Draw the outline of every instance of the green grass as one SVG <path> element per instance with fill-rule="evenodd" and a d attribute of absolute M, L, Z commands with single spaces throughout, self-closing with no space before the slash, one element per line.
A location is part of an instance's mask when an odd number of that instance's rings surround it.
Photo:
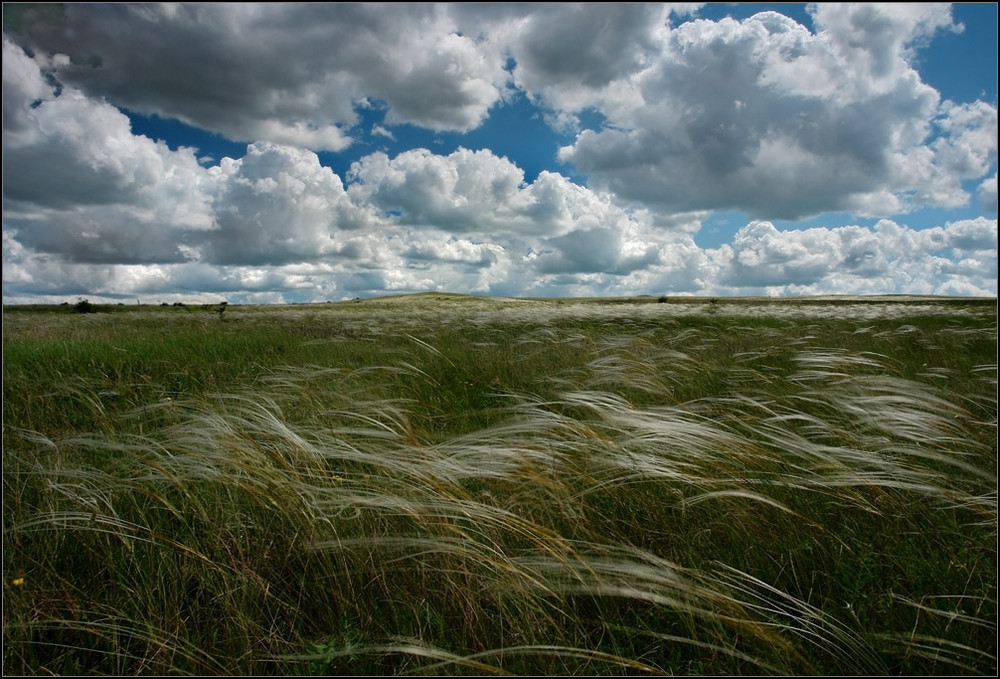
<path fill-rule="evenodd" d="M 4 674 L 824 674 L 971 675 L 997 672 L 997 300 L 898 299 L 886 300 L 513 300 L 430 294 L 292 307 L 101 307 L 84 315 L 69 307 L 4 308 L 3 358 Z"/>

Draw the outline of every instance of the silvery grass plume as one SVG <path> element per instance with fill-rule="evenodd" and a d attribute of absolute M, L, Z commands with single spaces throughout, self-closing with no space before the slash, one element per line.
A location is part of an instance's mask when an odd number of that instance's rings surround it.
<path fill-rule="evenodd" d="M 990 426 L 941 390 L 892 375 L 885 356 L 809 347 L 815 337 L 791 347 L 789 374 L 762 364 L 770 354 L 737 357 L 735 365 L 719 369 L 697 358 L 711 341 L 694 330 L 678 332 L 661 345 L 647 337 L 609 337 L 598 343 L 544 326 L 513 342 L 526 351 L 553 340 L 594 350 L 591 361 L 557 377 L 555 394 L 497 392 L 504 416 L 499 425 L 431 442 L 410 421 L 419 404 L 371 389 L 368 376 L 434 380 L 432 363 L 456 365 L 428 340 L 412 337 L 415 353 L 390 366 L 361 369 L 289 368 L 261 377 L 255 389 L 159 402 L 136 411 L 144 433 L 120 437 L 107 433 L 56 441 L 34 434 L 39 458 L 20 467 L 46 481 L 34 515 L 5 528 L 5 543 L 16 549 L 51 530 L 101 572 L 88 574 L 95 588 L 114 581 L 119 603 L 72 609 L 67 600 L 19 619 L 42 643 L 66 643 L 44 632 L 70 628 L 79 647 L 95 636 L 147 668 L 150 654 L 167 666 L 216 673 L 227 670 L 186 633 L 195 609 L 210 616 L 231 649 L 264 654 L 272 669 L 390 655 L 410 657 L 410 670 L 505 672 L 514 658 L 555 657 L 564 671 L 670 672 L 632 649 L 611 651 L 597 641 L 624 633 L 659 647 L 683 646 L 751 673 L 814 673 L 829 667 L 845 673 L 884 674 L 891 668 L 885 652 L 926 654 L 948 667 L 966 671 L 996 663 L 995 650 L 966 646 L 934 631 L 884 635 L 860 624 L 852 610 L 811 593 L 823 576 L 799 584 L 795 550 L 770 553 L 768 542 L 784 537 L 829 559 L 850 557 L 858 544 L 851 527 L 867 516 L 894 522 L 916 501 L 929 513 L 963 509 L 996 532 L 995 473 L 981 467 Z M 938 592 L 939 600 L 896 593 L 898 604 L 923 616 L 995 631 L 995 587 L 992 601 L 964 601 L 962 592 Z M 676 393 L 698 379 L 722 387 L 700 398 L 680 399 Z M 781 588 L 751 570 L 770 560 L 787 583 Z M 309 641 L 328 635 L 331 641 L 319 651 L 305 652 Z M 366 631 L 354 641 L 348 630 Z"/>

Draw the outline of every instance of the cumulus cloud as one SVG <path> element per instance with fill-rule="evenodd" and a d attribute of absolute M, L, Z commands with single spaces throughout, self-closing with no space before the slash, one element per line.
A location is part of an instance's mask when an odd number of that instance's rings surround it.
<path fill-rule="evenodd" d="M 400 222 L 408 225 L 433 227 L 458 232 L 516 228 L 528 199 L 523 190 L 524 172 L 507 160 L 496 156 L 489 150 L 473 151 L 461 148 L 448 156 L 439 156 L 426 149 L 407 151 L 391 159 L 384 153 L 371 154 L 354 163 L 347 178 L 354 183 L 349 191 L 356 200 L 370 202 L 383 210 L 385 214 L 397 215 Z"/>
<path fill-rule="evenodd" d="M 6 96 L 15 126 L 5 129 L 5 227 L 5 296 L 34 285 L 39 293 L 52 295 L 104 290 L 131 297 L 222 294 L 231 289 L 258 300 L 269 294 L 326 298 L 443 286 L 478 292 L 524 289 L 541 276 L 589 274 L 620 276 L 656 262 L 660 256 L 649 214 L 636 217 L 604 197 L 553 172 L 543 172 L 529 185 L 517 165 L 486 150 L 460 149 L 443 157 L 421 148 L 392 157 L 378 152 L 361 158 L 347 175 L 348 186 L 310 150 L 271 142 L 252 142 L 241 159 L 223 158 L 217 167 L 202 168 L 190 148 L 171 149 L 130 132 L 128 118 L 108 103 L 89 98 L 73 87 L 47 85 L 37 61 L 22 58 L 5 61 L 4 82 L 22 83 L 20 97 Z M 10 54 L 24 55 L 11 43 Z M 47 190 L 54 177 L 59 186 Z"/>
<path fill-rule="evenodd" d="M 883 4 L 865 3 L 844 4 L 840 6 L 819 3 L 810 8 L 815 22 L 829 39 L 851 72 L 867 74 L 867 80 L 888 82 L 895 77 L 909 70 L 908 61 L 912 60 L 914 47 L 924 44 L 940 29 L 960 31 L 961 27 L 953 23 L 949 3 L 887 3 Z"/>
<path fill-rule="evenodd" d="M 773 11 L 745 19 L 676 21 L 698 7 L 636 3 L 570 4 L 69 4 L 62 8 L 21 6 L 17 33 L 5 30 L 3 49 L 3 274 L 5 302 L 99 294 L 112 299 L 307 301 L 430 289 L 496 294 L 801 294 L 845 291 L 996 295 L 996 104 L 944 102 L 913 68 L 914 50 L 943 30 L 957 30 L 947 5 L 811 5 L 815 32 Z M 601 122 L 574 134 L 559 155 L 581 180 L 543 168 L 531 182 L 517 163 L 483 147 L 436 153 L 426 148 L 362 154 L 340 175 L 321 161 L 322 151 L 342 151 L 361 138 L 376 148 L 393 148 L 416 127 L 456 134 L 476 129 L 515 92 L 533 102 L 565 132 L 587 115 Z M 243 155 L 203 168 L 194 148 L 174 148 L 133 133 L 123 109 L 175 119 L 247 144 Z M 965 207 L 975 195 L 985 215 L 922 230 L 907 227 L 904 212 L 922 206 Z M 779 230 L 769 221 L 833 211 L 891 217 L 870 228 L 855 225 Z M 751 216 L 728 243 L 705 248 L 694 241 L 704 219 L 719 208 Z M 359 122 L 359 111 L 385 113 Z"/>
<path fill-rule="evenodd" d="M 738 231 L 731 243 L 720 248 L 716 255 L 721 265 L 718 285 L 725 290 L 757 291 L 774 294 L 856 293 L 875 290 L 921 294 L 963 294 L 996 295 L 997 221 L 978 218 L 951 222 L 943 226 L 920 230 L 912 229 L 890 220 L 880 220 L 873 229 L 856 226 L 780 231 L 768 221 L 753 221 Z M 960 279 L 963 293 L 956 293 Z"/>
<path fill-rule="evenodd" d="M 975 103 L 960 105 L 945 101 L 937 122 L 944 134 L 930 145 L 934 155 L 933 169 L 938 171 L 940 178 L 933 185 L 943 187 L 948 196 L 938 198 L 934 203 L 941 205 L 964 205 L 967 196 L 960 186 L 960 180 L 982 177 L 997 165 L 998 119 L 996 107 L 981 101 Z"/>
<path fill-rule="evenodd" d="M 636 73 L 645 68 L 659 49 L 658 39 L 660 31 L 667 22 L 670 10 L 668 5 L 649 3 L 600 3 L 596 4 L 555 3 L 544 5 L 524 16 L 493 28 L 508 47 L 517 64 L 516 73 L 517 83 L 526 90 L 545 94 L 559 108 L 572 108 L 585 96 L 584 92 L 595 93 L 602 92 L 614 82 Z"/>
<path fill-rule="evenodd" d="M 548 119 L 566 125 L 587 109 L 603 115 L 605 127 L 585 130 L 559 156 L 589 177 L 590 186 L 631 202 L 673 211 L 736 209 L 761 218 L 793 219 L 833 210 L 881 217 L 922 205 L 955 206 L 969 202 L 962 181 L 981 178 L 990 168 L 975 141 L 991 136 L 995 163 L 996 107 L 981 102 L 966 108 L 940 103 L 937 91 L 923 83 L 912 65 L 915 49 L 942 30 L 958 30 L 945 3 L 811 4 L 816 33 L 780 14 L 766 11 L 744 20 L 670 22 L 698 6 L 631 3 L 512 5 L 319 3 L 67 5 L 61 15 L 24 10 L 18 39 L 34 48 L 49 77 L 121 107 L 180 120 L 243 142 L 266 141 L 324 151 L 344 150 L 356 138 L 357 108 L 385 104 L 385 125 L 412 124 L 439 131 L 469 131 L 479 126 L 513 87 L 549 108 Z M 944 135 L 928 147 L 931 133 Z"/>
<path fill-rule="evenodd" d="M 279 264 L 316 261 L 337 252 L 340 243 L 336 232 L 361 228 L 373 222 L 370 213 L 349 200 L 339 177 L 328 168 L 321 166 L 315 152 L 261 141 L 248 146 L 246 156 L 239 160 L 227 159 L 207 172 L 215 183 L 213 188 L 214 226 L 198 244 L 202 246 L 200 257 L 217 264 Z"/>
<path fill-rule="evenodd" d="M 4 229 L 12 229 L 23 245 L 79 262 L 117 262 L 180 261 L 184 258 L 178 233 L 210 228 L 212 217 L 208 200 L 199 187 L 204 174 L 190 149 L 169 150 L 165 145 L 131 133 L 128 118 L 108 104 L 86 97 L 74 88 L 57 91 L 44 80 L 37 65 L 9 42 L 5 42 L 3 71 L 5 118 L 3 135 L 4 205 Z"/>
<path fill-rule="evenodd" d="M 5 137 L 4 144 L 15 141 L 20 134 L 32 134 L 34 124 L 30 117 L 31 107 L 54 96 L 53 87 L 45 81 L 37 64 L 4 33 L 3 38 L 3 121 Z"/>
<path fill-rule="evenodd" d="M 660 47 L 647 67 L 629 76 L 612 98 L 602 92 L 576 105 L 597 107 L 610 121 L 605 129 L 583 131 L 559 156 L 590 176 L 590 185 L 628 200 L 669 209 L 737 209 L 760 217 L 794 219 L 834 210 L 884 216 L 922 204 L 953 206 L 969 201 L 960 180 L 981 177 L 989 168 L 989 149 L 996 146 L 996 107 L 980 102 L 970 107 L 940 106 L 938 93 L 922 81 L 907 59 L 912 45 L 939 30 L 952 27 L 949 8 L 925 3 L 904 5 L 813 5 L 816 34 L 780 13 L 764 12 L 744 20 L 692 21 L 661 33 Z M 944 136 L 931 149 L 926 147 L 936 117 Z"/>
<path fill-rule="evenodd" d="M 412 228 L 438 230 L 492 243 L 515 256 L 520 256 L 539 274 L 601 272 L 621 275 L 657 262 L 659 254 L 648 215 L 638 217 L 616 205 L 608 196 L 601 196 L 554 173 L 542 172 L 532 184 L 525 183 L 523 171 L 505 158 L 499 158 L 487 150 L 473 151 L 462 148 L 447 156 L 438 156 L 423 148 L 390 158 L 381 152 L 367 156 L 353 166 L 348 176 L 353 182 L 348 191 L 357 202 L 373 204 L 392 224 Z"/>
<path fill-rule="evenodd" d="M 436 130 L 467 130 L 477 127 L 500 97 L 507 79 L 501 53 L 457 32 L 443 5 L 428 4 L 323 3 L 66 4 L 59 18 L 50 13 L 24 13 L 19 38 L 38 52 L 66 55 L 47 69 L 60 81 L 130 110 L 177 119 L 239 141 L 265 140 L 319 150 L 340 151 L 352 142 L 351 126 L 357 122 L 356 107 L 375 99 L 387 102 L 389 124 L 409 122 Z"/>
<path fill-rule="evenodd" d="M 576 232 L 552 239 L 548 242 L 554 249 L 541 255 L 536 268 L 541 273 L 609 273 L 621 275 L 649 266 L 658 260 L 658 251 L 656 247 L 641 242 L 631 241 L 627 243 L 629 252 L 624 251 L 626 244 L 620 232 L 615 229 L 605 228 L 596 228 Z"/>

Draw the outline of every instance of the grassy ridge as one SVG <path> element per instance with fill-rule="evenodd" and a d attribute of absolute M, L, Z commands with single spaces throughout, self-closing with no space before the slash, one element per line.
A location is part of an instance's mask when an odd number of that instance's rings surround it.
<path fill-rule="evenodd" d="M 300 307 L 129 307 L 77 315 L 65 309 L 4 309 L 4 673 L 380 674 L 385 673 L 986 674 L 996 672 L 996 301 L 847 302 L 512 300 L 427 295 Z"/>

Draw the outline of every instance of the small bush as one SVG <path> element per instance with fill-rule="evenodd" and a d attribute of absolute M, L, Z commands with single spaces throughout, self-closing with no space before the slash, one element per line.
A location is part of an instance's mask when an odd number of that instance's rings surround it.
<path fill-rule="evenodd" d="M 93 313 L 97 311 L 97 306 L 91 303 L 86 299 L 82 298 L 74 305 L 75 313 Z"/>

